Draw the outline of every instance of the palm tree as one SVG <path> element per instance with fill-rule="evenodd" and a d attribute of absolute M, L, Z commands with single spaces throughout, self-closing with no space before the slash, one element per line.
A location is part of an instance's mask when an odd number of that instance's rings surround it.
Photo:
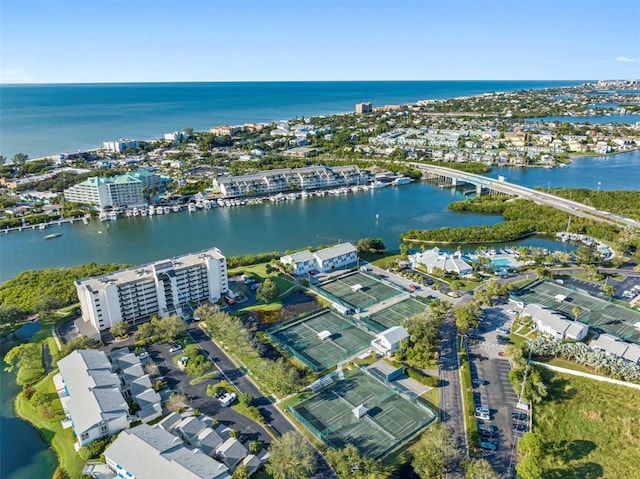
<path fill-rule="evenodd" d="M 579 305 L 575 305 L 572 310 L 572 314 L 574 315 L 574 319 L 577 321 L 582 311 L 582 309 Z"/>

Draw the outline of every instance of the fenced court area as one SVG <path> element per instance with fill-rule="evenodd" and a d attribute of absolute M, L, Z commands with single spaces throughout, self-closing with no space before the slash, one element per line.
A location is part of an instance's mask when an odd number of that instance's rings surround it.
<path fill-rule="evenodd" d="M 564 313 L 570 319 L 574 319 L 573 309 L 578 305 L 581 309 L 578 320 L 612 335 L 635 343 L 640 344 L 640 331 L 634 328 L 634 324 L 640 321 L 640 313 L 631 310 L 607 301 L 563 287 L 551 282 L 537 280 L 514 291 L 514 295 L 526 303 L 538 303 L 556 311 Z M 558 301 L 554 298 L 559 294 L 567 297 L 562 301 Z"/>
<path fill-rule="evenodd" d="M 386 308 L 377 311 L 369 316 L 368 320 L 376 323 L 379 327 L 380 331 L 382 331 L 395 326 L 399 326 L 404 320 L 424 311 L 426 309 L 427 305 L 413 299 L 405 299 Z"/>
<path fill-rule="evenodd" d="M 319 293 L 339 302 L 358 311 L 401 294 L 405 294 L 401 290 L 388 285 L 369 275 L 359 272 L 355 272 L 311 288 L 317 289 Z"/>
<path fill-rule="evenodd" d="M 363 454 L 378 458 L 395 448 L 421 430 L 434 420 L 436 415 L 432 410 L 418 402 L 405 398 L 369 375 L 360 371 L 347 378 L 335 383 L 308 399 L 287 409 L 316 436 L 328 446 L 338 448 L 353 444 Z M 369 411 L 358 419 L 352 410 L 364 404 Z"/>
<path fill-rule="evenodd" d="M 351 323 L 337 314 L 330 311 L 324 311 L 310 317 L 279 328 L 271 333 L 271 337 L 292 354 L 310 368 L 317 372 L 328 368 L 370 346 L 373 335 Z"/>

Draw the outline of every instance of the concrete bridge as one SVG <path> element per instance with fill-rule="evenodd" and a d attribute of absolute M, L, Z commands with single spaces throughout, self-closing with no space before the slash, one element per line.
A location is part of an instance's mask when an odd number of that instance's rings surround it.
<path fill-rule="evenodd" d="M 515 196 L 531 200 L 539 204 L 548 205 L 575 215 L 620 226 L 625 226 L 635 228 L 640 228 L 640 222 L 591 207 L 578 202 L 562 198 L 540 191 L 507 182 L 504 178 L 495 179 L 480 175 L 465 172 L 445 167 L 415 163 L 411 163 L 411 166 L 423 172 L 423 178 L 438 181 L 453 187 L 462 184 L 474 185 L 476 194 L 493 194 Z"/>

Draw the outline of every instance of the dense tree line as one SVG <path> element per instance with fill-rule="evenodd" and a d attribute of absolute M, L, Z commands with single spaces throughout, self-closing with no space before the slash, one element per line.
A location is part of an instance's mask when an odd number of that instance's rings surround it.
<path fill-rule="evenodd" d="M 440 325 L 451 305 L 445 301 L 435 300 L 428 305 L 423 312 L 405 320 L 402 324 L 409 334 L 409 338 L 401 341 L 400 348 L 396 353 L 396 359 L 416 368 L 425 368 L 435 356 L 440 342 Z"/>
<path fill-rule="evenodd" d="M 279 395 L 286 395 L 297 391 L 302 385 L 300 374 L 298 370 L 282 358 L 274 360 L 262 357 L 262 345 L 251 331 L 246 327 L 240 319 L 219 311 L 216 307 L 207 304 L 199 307 L 196 311 L 195 315 L 201 318 L 214 338 L 222 343 L 246 364 L 250 367 L 252 373 L 267 390 Z"/>
<path fill-rule="evenodd" d="M 477 243 L 511 241 L 533 233 L 541 233 L 554 234 L 561 231 L 566 231 L 568 227 L 571 232 L 583 234 L 596 238 L 613 241 L 623 234 L 619 228 L 610 224 L 575 216 L 546 205 L 539 205 L 530 200 L 488 196 L 471 199 L 450 204 L 448 208 L 454 211 L 495 214 L 501 214 L 505 221 L 492 226 L 479 226 L 431 229 L 433 230 L 412 230 L 402 235 L 403 240 L 409 242 L 459 243 Z"/>
<path fill-rule="evenodd" d="M 86 265 L 68 268 L 33 270 L 28 270 L 21 273 L 15 278 L 0 285 L 0 306 L 14 306 L 23 312 L 37 312 L 38 308 L 43 305 L 43 300 L 49 299 L 57 303 L 52 307 L 60 307 L 77 302 L 77 293 L 75 288 L 74 281 L 80 278 L 98 276 L 121 269 L 125 266 L 115 264 L 101 265 L 91 263 Z"/>
<path fill-rule="evenodd" d="M 550 191 L 551 194 L 568 199 L 602 210 L 630 218 L 640 220 L 640 210 L 637 206 L 640 205 L 640 191 L 613 190 L 609 191 L 605 190 L 594 190 L 583 188 L 555 188 Z M 536 190 L 543 190 L 543 188 L 537 187 Z"/>

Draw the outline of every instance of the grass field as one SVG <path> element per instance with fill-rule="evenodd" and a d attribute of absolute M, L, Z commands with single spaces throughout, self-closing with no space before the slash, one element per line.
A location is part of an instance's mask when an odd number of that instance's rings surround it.
<path fill-rule="evenodd" d="M 543 441 L 542 477 L 550 479 L 615 478 L 640 478 L 640 391 L 625 387 L 587 379 L 544 371 L 548 378 L 549 398 L 533 409 L 534 430 Z"/>

